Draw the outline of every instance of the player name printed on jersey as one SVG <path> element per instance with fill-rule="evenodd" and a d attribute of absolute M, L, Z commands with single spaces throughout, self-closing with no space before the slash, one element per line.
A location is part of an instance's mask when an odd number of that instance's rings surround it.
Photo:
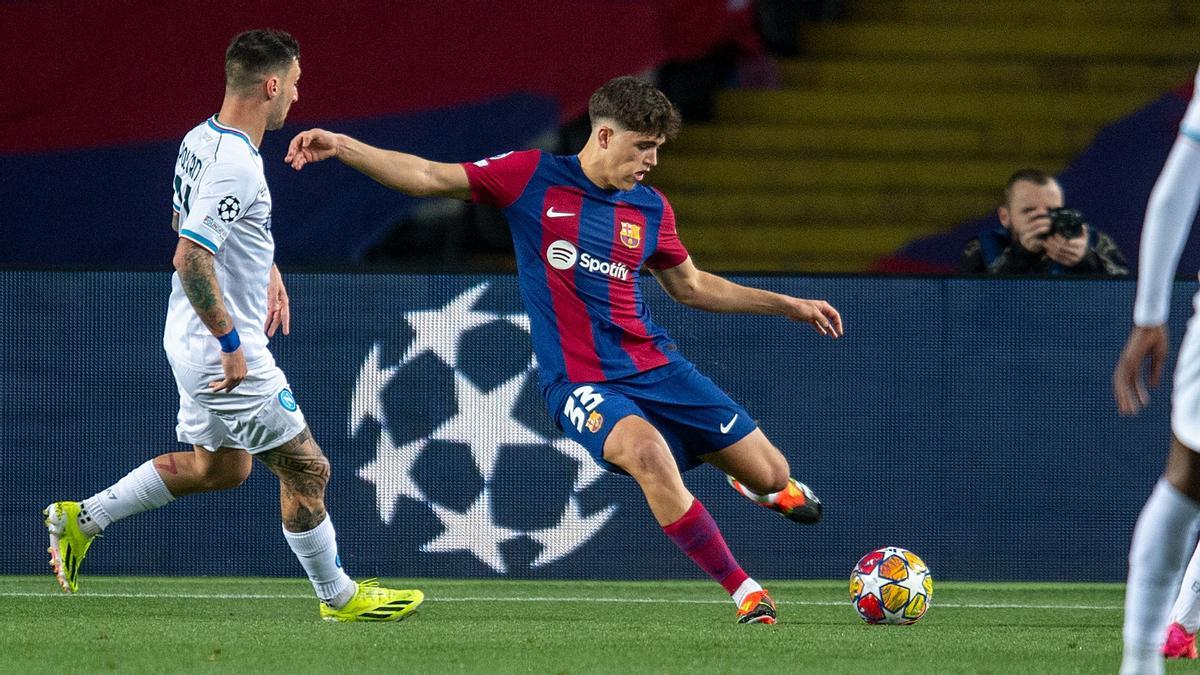
<path fill-rule="evenodd" d="M 462 165 L 468 174 L 473 200 L 502 208 L 512 231 L 517 257 L 519 281 L 531 321 L 532 335 L 543 384 L 563 378 L 573 382 L 598 382 L 642 372 L 680 358 L 664 329 L 654 324 L 640 294 L 639 271 L 644 266 L 661 270 L 681 264 L 688 256 L 675 231 L 674 213 L 663 194 L 640 184 L 627 191 L 602 189 L 588 179 L 576 157 L 521 150 Z"/>
<path fill-rule="evenodd" d="M 266 288 L 274 256 L 274 243 L 271 231 L 271 196 L 264 176 L 262 158 L 247 134 L 223 124 L 214 116 L 189 131 L 180 144 L 172 184 L 173 205 L 179 220 L 179 235 L 214 255 L 222 293 L 239 334 L 247 363 L 251 368 L 274 364 L 263 328 L 266 322 Z M 173 360 L 201 368 L 220 366 L 220 345 L 200 320 L 174 274 L 164 335 L 164 347 Z"/>

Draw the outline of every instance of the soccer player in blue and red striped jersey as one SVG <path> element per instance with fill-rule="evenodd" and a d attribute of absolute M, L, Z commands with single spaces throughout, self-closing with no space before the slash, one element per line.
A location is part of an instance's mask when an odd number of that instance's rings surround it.
<path fill-rule="evenodd" d="M 768 593 L 737 564 L 710 514 L 684 485 L 681 472 L 705 462 L 722 470 L 737 491 L 799 523 L 819 522 L 822 504 L 807 487 L 790 477 L 788 461 L 755 425 L 749 413 L 685 359 L 663 329 L 652 321 L 638 286 L 641 269 L 649 269 L 672 298 L 688 306 L 711 311 L 779 315 L 812 325 L 822 336 L 839 337 L 843 329 L 839 313 L 825 301 L 800 299 L 739 285 L 697 269 L 677 235 L 673 209 L 662 193 L 641 183 L 657 163 L 658 148 L 680 130 L 679 113 L 654 86 L 633 77 L 618 77 L 599 88 L 589 100 L 590 138 L 577 156 L 557 156 L 537 151 L 512 152 L 471 163 L 447 164 L 370 146 L 346 136 L 314 128 L 294 137 L 285 160 L 298 170 L 309 163 L 335 157 L 384 185 L 409 195 L 458 197 L 501 207 L 514 237 L 520 288 L 530 320 L 542 394 L 559 426 L 607 469 L 632 476 L 641 486 L 653 514 L 668 537 L 733 597 L 739 623 L 775 623 L 776 608 Z"/>

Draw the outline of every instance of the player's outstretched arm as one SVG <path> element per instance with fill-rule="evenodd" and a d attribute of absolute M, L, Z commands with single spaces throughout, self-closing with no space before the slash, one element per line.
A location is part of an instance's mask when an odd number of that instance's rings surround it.
<path fill-rule="evenodd" d="M 173 263 L 179 275 L 181 286 L 198 316 L 216 339 L 236 335 L 233 320 L 225 305 L 215 270 L 215 260 L 213 254 L 206 249 L 186 238 L 180 238 L 174 256 Z M 209 387 L 215 391 L 232 391 L 247 375 L 247 366 L 243 350 L 236 344 L 226 353 L 224 342 L 221 356 L 224 379 L 210 383 Z"/>
<path fill-rule="evenodd" d="M 305 165 L 334 157 L 387 187 L 412 196 L 438 196 L 465 199 L 470 198 L 470 187 L 466 172 L 461 165 L 431 161 L 414 155 L 380 149 L 343 134 L 338 134 L 320 129 L 313 129 L 298 134 L 291 142 L 284 160 L 296 170 L 301 170 Z"/>
<path fill-rule="evenodd" d="M 1142 368 L 1148 358 L 1150 364 L 1149 385 L 1157 385 L 1168 353 L 1166 324 L 1173 281 L 1178 262 L 1200 202 L 1200 94 L 1196 95 L 1189 106 L 1178 136 L 1150 195 L 1140 242 L 1138 286 L 1134 307 L 1134 325 L 1113 374 L 1114 395 L 1120 412 L 1127 415 L 1137 414 L 1148 402 L 1149 396 L 1142 379 Z"/>
<path fill-rule="evenodd" d="M 653 271 L 658 281 L 672 298 L 684 305 L 713 312 L 728 313 L 744 313 L 785 316 L 795 321 L 810 324 L 821 334 L 836 338 L 843 335 L 843 324 L 839 312 L 826 301 L 803 299 L 740 285 L 698 269 L 689 257 L 675 267 Z"/>

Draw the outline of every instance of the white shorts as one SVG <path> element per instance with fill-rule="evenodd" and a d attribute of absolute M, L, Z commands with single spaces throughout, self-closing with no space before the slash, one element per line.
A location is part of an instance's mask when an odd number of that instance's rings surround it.
<path fill-rule="evenodd" d="M 1189 322 L 1175 367 L 1172 397 L 1171 427 L 1174 434 L 1184 445 L 1195 451 L 1200 451 L 1200 292 L 1193 300 L 1195 310 Z"/>
<path fill-rule="evenodd" d="M 243 449 L 252 454 L 275 448 L 299 435 L 306 426 L 305 419 L 296 402 L 283 372 L 275 365 L 250 371 L 247 376 L 232 392 L 224 391 L 215 394 L 208 385 L 223 378 L 221 369 L 199 369 L 170 359 L 180 396 L 177 427 L 177 437 L 180 442 L 201 446 L 212 452 L 221 447 Z"/>

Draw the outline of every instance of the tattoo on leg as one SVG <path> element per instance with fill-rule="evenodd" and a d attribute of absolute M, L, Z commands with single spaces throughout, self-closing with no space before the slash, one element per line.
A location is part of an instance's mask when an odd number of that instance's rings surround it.
<path fill-rule="evenodd" d="M 324 495 L 330 474 L 330 464 L 313 439 L 310 431 L 306 427 L 299 435 L 282 445 L 257 456 L 280 480 L 281 507 L 285 528 L 293 532 L 308 531 L 320 524 L 325 517 Z"/>
<path fill-rule="evenodd" d="M 277 472 L 282 487 L 288 492 L 288 496 L 295 498 L 314 499 L 323 501 L 326 484 L 327 480 L 287 472 L 283 473 Z"/>
<path fill-rule="evenodd" d="M 330 474 L 330 464 L 313 440 L 311 433 L 307 427 L 301 433 L 291 440 L 276 448 L 261 454 L 259 458 L 275 473 L 283 479 L 284 473 L 295 474 L 318 479 L 323 483 L 327 482 Z"/>
<path fill-rule="evenodd" d="M 314 511 L 302 505 L 298 505 L 292 514 L 284 519 L 284 525 L 289 532 L 307 532 L 317 527 L 324 519 L 326 515 L 325 511 L 321 509 Z"/>

